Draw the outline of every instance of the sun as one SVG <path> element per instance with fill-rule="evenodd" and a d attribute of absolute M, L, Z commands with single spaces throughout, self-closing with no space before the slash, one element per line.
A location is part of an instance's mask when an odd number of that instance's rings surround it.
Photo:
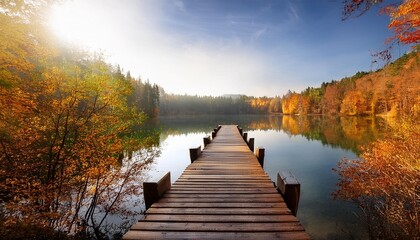
<path fill-rule="evenodd" d="M 68 44 L 77 45 L 86 48 L 95 50 L 107 48 L 109 45 L 111 40 L 107 32 L 106 23 L 106 17 L 96 6 L 92 5 L 92 1 L 67 1 L 61 3 L 55 4 L 50 8 L 47 23 L 53 33 L 62 41 Z"/>

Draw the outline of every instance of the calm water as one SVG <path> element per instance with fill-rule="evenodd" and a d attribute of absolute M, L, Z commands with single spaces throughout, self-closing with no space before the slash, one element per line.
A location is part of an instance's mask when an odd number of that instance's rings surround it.
<path fill-rule="evenodd" d="M 377 119 L 365 118 L 330 118 L 318 116 L 306 117 L 278 116 L 213 116 L 193 117 L 161 118 L 154 124 L 162 128 L 160 143 L 161 153 L 159 157 L 155 159 L 147 173 L 151 179 L 157 179 L 169 170 L 173 183 L 190 163 L 188 149 L 202 144 L 204 136 L 209 135 L 214 127 L 220 124 L 235 124 L 241 126 L 248 135 L 255 138 L 255 146 L 264 146 L 266 150 L 264 169 L 275 182 L 278 170 L 291 170 L 301 183 L 301 197 L 298 213 L 298 217 L 309 234 L 315 239 L 361 239 L 366 238 L 366 232 L 363 225 L 355 215 L 359 213 L 356 208 L 349 203 L 332 199 L 331 194 L 336 188 L 338 176 L 332 169 L 337 166 L 337 162 L 344 158 L 357 158 L 359 146 L 367 143 L 380 136 L 386 126 L 384 122 Z"/>

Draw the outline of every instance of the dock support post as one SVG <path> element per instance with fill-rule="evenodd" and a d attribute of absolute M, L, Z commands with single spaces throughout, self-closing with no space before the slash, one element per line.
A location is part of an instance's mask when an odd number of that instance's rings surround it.
<path fill-rule="evenodd" d="M 243 134 L 243 138 L 245 142 L 247 142 L 248 134 L 249 133 L 244 132 Z"/>
<path fill-rule="evenodd" d="M 214 131 L 212 133 L 212 139 L 214 139 L 215 138 L 217 133 Z"/>
<path fill-rule="evenodd" d="M 265 152 L 265 148 L 263 147 L 256 147 L 255 154 L 262 168 L 263 166 L 264 168 L 264 162 Z"/>
<path fill-rule="evenodd" d="M 189 149 L 191 162 L 192 164 L 201 154 L 201 146 L 199 146 L 195 148 L 191 148 Z"/>
<path fill-rule="evenodd" d="M 298 208 L 300 196 L 300 184 L 292 173 L 288 171 L 280 171 L 277 175 L 277 187 L 284 199 L 286 204 L 290 210 L 291 210 L 293 215 L 296 216 Z"/>
<path fill-rule="evenodd" d="M 203 138 L 204 146 L 204 147 L 209 144 L 211 143 L 211 141 L 210 136 L 207 136 Z"/>
<path fill-rule="evenodd" d="M 254 152 L 254 138 L 249 138 L 248 145 L 251 151 Z"/>
<path fill-rule="evenodd" d="M 159 181 L 155 182 L 143 182 L 143 191 L 146 208 L 146 210 L 149 208 L 156 202 L 160 199 L 165 192 L 171 188 L 170 172 L 167 172 Z"/>

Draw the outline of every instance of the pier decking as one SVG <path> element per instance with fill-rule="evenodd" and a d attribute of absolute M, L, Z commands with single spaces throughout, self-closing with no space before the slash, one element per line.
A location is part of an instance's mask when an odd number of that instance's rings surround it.
<path fill-rule="evenodd" d="M 187 167 L 181 176 L 160 199 L 147 210 L 144 218 L 137 223 L 124 235 L 123 239 L 310 239 L 308 235 L 297 219 L 288 208 L 267 174 L 263 170 L 256 157 L 250 149 L 239 132 L 236 125 L 224 125 L 217 133 L 216 137 L 204 148 L 201 154 L 192 164 Z"/>

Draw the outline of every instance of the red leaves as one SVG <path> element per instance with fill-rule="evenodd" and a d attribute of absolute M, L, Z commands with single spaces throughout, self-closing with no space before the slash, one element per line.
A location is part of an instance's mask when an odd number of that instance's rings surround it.
<path fill-rule="evenodd" d="M 405 44 L 415 44 L 420 42 L 420 1 L 416 0 L 407 0 L 397 7 L 392 8 L 388 10 L 390 17 L 391 21 L 388 27 L 393 30 L 395 34 L 394 37 L 399 41 Z"/>

